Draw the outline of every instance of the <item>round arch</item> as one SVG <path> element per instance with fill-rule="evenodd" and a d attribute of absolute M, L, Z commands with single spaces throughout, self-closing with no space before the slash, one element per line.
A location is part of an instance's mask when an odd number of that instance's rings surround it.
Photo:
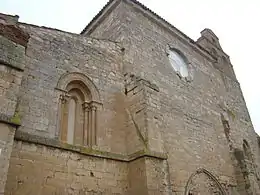
<path fill-rule="evenodd" d="M 101 103 L 100 102 L 100 95 L 97 88 L 93 82 L 91 81 L 89 77 L 82 73 L 78 72 L 74 72 L 70 73 L 66 73 L 61 76 L 57 84 L 56 88 L 62 90 L 62 91 L 66 91 L 67 86 L 71 83 L 74 82 L 74 83 L 77 82 L 80 84 L 86 85 L 83 87 L 86 87 L 90 92 L 92 97 L 92 101 Z"/>
<path fill-rule="evenodd" d="M 180 50 L 174 47 L 169 47 L 168 51 L 168 55 L 170 51 L 176 52 L 182 59 L 183 57 L 184 62 L 188 65 L 190 64 L 190 62 L 184 53 Z"/>

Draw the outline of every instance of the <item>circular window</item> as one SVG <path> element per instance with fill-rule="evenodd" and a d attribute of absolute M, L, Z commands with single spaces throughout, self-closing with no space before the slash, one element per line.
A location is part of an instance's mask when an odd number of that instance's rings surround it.
<path fill-rule="evenodd" d="M 172 66 L 175 71 L 183 77 L 188 77 L 188 68 L 184 58 L 176 51 L 172 50 L 170 50 L 169 53 L 169 59 Z"/>

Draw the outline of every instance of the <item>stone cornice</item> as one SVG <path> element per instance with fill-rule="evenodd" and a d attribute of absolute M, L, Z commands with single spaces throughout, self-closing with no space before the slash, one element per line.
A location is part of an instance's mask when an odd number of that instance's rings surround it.
<path fill-rule="evenodd" d="M 15 136 L 15 140 L 20 141 L 36 144 L 42 145 L 50 147 L 57 148 L 63 150 L 70 151 L 89 156 L 107 159 L 125 162 L 129 162 L 142 158 L 146 157 L 150 158 L 154 158 L 162 160 L 166 160 L 167 158 L 167 154 L 163 153 L 159 153 L 151 151 L 145 150 L 141 150 L 132 154 L 128 155 L 124 154 L 120 154 L 111 152 L 103 151 L 91 148 L 80 146 L 71 145 L 66 143 L 60 142 L 59 140 L 55 139 L 40 137 L 42 136 L 32 135 L 24 132 L 18 131 L 16 131 Z"/>

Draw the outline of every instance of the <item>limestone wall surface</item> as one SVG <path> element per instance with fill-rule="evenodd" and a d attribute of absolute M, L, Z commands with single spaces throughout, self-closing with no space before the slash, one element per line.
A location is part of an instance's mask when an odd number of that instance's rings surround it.
<path fill-rule="evenodd" d="M 112 42 L 88 38 L 83 38 L 78 35 L 66 33 L 59 31 L 24 25 L 20 26 L 30 33 L 31 37 L 26 51 L 27 57 L 27 65 L 24 72 L 24 78 L 22 82 L 20 110 L 21 118 L 22 122 L 19 131 L 52 139 L 58 138 L 60 133 L 58 116 L 59 110 L 59 99 L 62 92 L 56 88 L 61 76 L 67 73 L 82 73 L 88 77 L 94 84 L 99 92 L 102 108 L 99 114 L 99 129 L 97 132 L 97 146 L 101 149 L 121 153 L 125 153 L 124 140 L 124 134 L 121 117 L 117 111 L 120 109 L 119 105 L 123 95 L 123 77 L 121 71 L 121 54 L 120 45 Z"/>
<path fill-rule="evenodd" d="M 11 161 L 6 189 L 6 195 L 12 194 L 23 195 L 36 195 L 34 194 L 50 195 L 57 194 L 55 195 L 74 194 L 82 195 L 89 194 L 93 195 L 104 194 L 126 194 L 128 185 L 127 174 L 127 163 L 110 160 L 82 155 L 72 152 L 39 145 L 37 144 L 31 144 L 19 141 L 14 143 L 13 152 L 12 151 Z"/>
<path fill-rule="evenodd" d="M 10 133 L 0 134 L 3 137 L 14 136 L 15 141 L 9 138 L 9 157 L 12 149 L 11 159 L 7 158 L 9 168 L 5 194 L 81 194 L 155 195 L 234 194 L 259 194 L 259 176 L 260 149 L 240 87 L 227 54 L 222 50 L 217 38 L 211 30 L 205 28 L 197 43 L 139 3 L 131 0 L 110 1 L 107 8 L 97 17 L 98 23 L 94 22 L 80 35 L 49 28 L 19 23 L 19 27 L 31 37 L 25 47 L 25 56 L 18 61 L 15 75 L 5 65 L 2 72 L 4 79 L 0 80 L 0 91 L 11 88 L 1 103 L 12 106 L 1 106 L 1 110 L 11 116 L 19 115 L 19 127 Z M 98 105 L 95 110 L 91 110 L 91 117 L 84 121 L 84 126 L 91 124 L 91 128 L 95 129 L 94 144 L 69 144 L 62 140 L 62 116 L 67 116 L 66 109 L 64 115 L 60 115 L 62 104 L 69 95 L 65 87 L 70 81 L 79 83 L 80 79 L 86 79 L 86 83 L 91 85 L 83 96 L 95 97 L 95 102 L 85 102 L 81 105 Z M 183 57 L 188 68 L 188 76 L 184 78 L 175 72 L 170 63 L 169 54 L 171 49 L 177 50 Z M 5 37 L 0 39 L 2 44 L 1 51 L 8 51 L 16 40 Z M 74 134 L 78 140 L 86 134 Z M 8 53 L 19 54 L 19 47 L 15 47 L 18 51 Z M 7 59 L 14 59 L 6 55 L 1 55 Z M 21 64 L 23 72 L 19 74 Z M 77 124 L 83 124 L 79 119 Z"/>
<path fill-rule="evenodd" d="M 112 12 L 108 12 L 100 17 L 99 26 L 94 23 L 82 34 L 99 38 L 106 38 L 116 41 L 120 41 L 125 48 L 124 71 L 137 75 L 155 84 L 159 88 L 159 92 L 150 96 L 148 103 L 148 109 L 147 114 L 149 139 L 160 139 L 168 156 L 170 176 L 172 190 L 178 194 L 184 193 L 189 177 L 199 169 L 204 168 L 214 174 L 226 189 L 231 192 L 235 186 L 241 186 L 245 184 L 239 183 L 236 178 L 239 178 L 236 168 L 238 166 L 233 153 L 235 148 L 242 150 L 243 140 L 247 140 L 251 148 L 256 166 L 259 166 L 259 147 L 257 143 L 257 137 L 252 125 L 239 83 L 234 76 L 231 63 L 224 64 L 211 54 L 200 47 L 192 40 L 146 9 L 134 2 L 126 0 L 115 5 Z M 180 78 L 172 68 L 167 55 L 169 48 L 174 48 L 180 51 L 187 59 L 190 75 L 188 79 Z M 225 112 L 229 125 L 229 131 L 226 135 L 221 116 Z M 160 132 L 159 137 L 152 132 Z M 229 68 L 218 68 L 222 66 L 229 66 Z M 240 189 L 241 195 L 246 192 Z M 222 50 L 220 55 L 226 56 Z M 149 147 L 153 148 L 153 143 Z"/>
<path fill-rule="evenodd" d="M 27 42 L 29 38 L 29 35 L 19 28 L 17 24 L 18 18 L 12 16 L 0 14 L 0 194 L 4 194 L 4 192 L 8 171 L 10 158 L 13 144 L 14 136 L 16 129 L 20 124 L 20 120 L 18 112 L 17 107 L 19 100 L 19 92 L 21 84 L 22 77 L 25 64 L 24 57 L 25 59 L 25 49 Z"/>
<path fill-rule="evenodd" d="M 125 114 L 120 112 L 124 94 L 124 78 L 122 72 L 121 62 L 122 57 L 120 45 L 110 41 L 87 38 L 77 35 L 63 32 L 56 30 L 23 24 L 20 24 L 20 28 L 29 33 L 30 37 L 26 50 L 25 66 L 19 94 L 19 103 L 18 107 L 21 124 L 14 138 L 25 142 L 15 142 L 14 149 L 11 157 L 6 190 L 6 194 L 86 194 L 124 194 L 128 185 L 126 175 L 127 170 L 124 153 L 126 153 L 125 142 L 125 133 L 123 129 Z M 59 105 L 61 90 L 57 88 L 58 83 L 63 75 L 69 73 L 78 75 L 82 74 L 88 77 L 97 88 L 100 98 L 101 107 L 98 114 L 97 144 L 91 148 L 82 145 L 81 149 L 89 152 L 95 149 L 92 155 L 99 156 L 105 155 L 105 160 L 99 157 L 94 158 L 87 156 L 82 156 L 61 150 L 62 147 L 67 150 L 72 146 L 64 145 L 60 142 Z M 124 160 L 110 161 L 106 159 L 117 158 Z M 46 147 L 42 145 L 48 145 L 53 147 Z M 73 150 L 79 151 L 79 147 Z M 115 169 L 118 169 L 118 176 Z M 101 155 L 99 151 L 104 151 Z M 57 147 L 61 149 L 52 149 Z M 70 157 L 75 155 L 79 157 Z"/>

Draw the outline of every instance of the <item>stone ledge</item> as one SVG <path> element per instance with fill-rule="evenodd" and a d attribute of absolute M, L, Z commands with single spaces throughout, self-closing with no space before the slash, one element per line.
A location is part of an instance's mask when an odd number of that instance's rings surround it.
<path fill-rule="evenodd" d="M 129 155 L 127 155 L 128 161 L 129 162 L 136 160 L 140 158 L 147 157 L 154 158 L 162 160 L 167 160 L 168 158 L 166 153 L 154 152 L 155 151 L 141 150 L 137 152 Z"/>
<path fill-rule="evenodd" d="M 19 71 L 23 72 L 24 70 L 22 68 L 15 66 L 0 59 L 0 65 L 6 66 L 12 68 L 13 69 L 17 69 L 15 70 Z"/>
<path fill-rule="evenodd" d="M 89 156 L 108 159 L 113 160 L 126 162 L 130 162 L 138 159 L 146 157 L 159 159 L 162 160 L 166 160 L 168 156 L 164 153 L 160 153 L 144 150 L 139 151 L 135 153 L 128 155 L 121 154 L 104 151 L 97 150 L 92 148 L 87 148 L 87 147 L 71 145 L 66 143 L 60 142 L 59 140 L 55 139 L 40 137 L 42 136 L 32 135 L 24 132 L 18 131 L 16 131 L 15 136 L 15 140 L 20 141 L 47 146 L 56 148 L 68 151 L 77 152 L 77 153 Z"/>
<path fill-rule="evenodd" d="M 0 123 L 3 123 L 8 124 L 12 126 L 19 127 L 20 125 L 19 119 L 18 121 L 16 115 L 12 116 L 8 116 L 4 114 L 1 114 L 0 112 Z"/>

